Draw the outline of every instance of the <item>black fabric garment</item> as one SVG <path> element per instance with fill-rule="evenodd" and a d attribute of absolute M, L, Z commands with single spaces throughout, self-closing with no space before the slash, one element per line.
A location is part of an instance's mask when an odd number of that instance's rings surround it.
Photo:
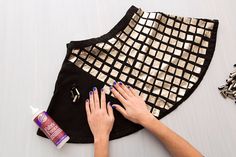
<path fill-rule="evenodd" d="M 121 81 L 125 84 L 131 86 L 138 91 L 145 101 L 150 112 L 158 119 L 162 118 L 175 109 L 185 100 L 191 95 L 201 81 L 209 65 L 213 55 L 215 47 L 218 24 L 218 20 L 183 17 L 165 14 L 160 12 L 146 12 L 139 8 L 131 6 L 125 15 L 114 28 L 106 34 L 100 37 L 81 41 L 72 41 L 67 44 L 67 53 L 56 81 L 54 93 L 47 111 L 48 113 L 70 137 L 69 143 L 89 143 L 93 142 L 93 137 L 87 122 L 85 108 L 85 101 L 88 97 L 88 93 L 95 87 L 99 89 L 104 88 L 107 101 L 122 105 L 110 92 L 109 87 L 115 81 Z M 114 126 L 110 136 L 111 140 L 128 135 L 142 129 L 142 126 L 133 123 L 125 119 L 121 114 L 114 110 L 115 120 Z M 76 87 L 80 94 L 77 100 L 73 92 Z M 44 137 L 46 136 L 39 130 L 37 134 Z"/>

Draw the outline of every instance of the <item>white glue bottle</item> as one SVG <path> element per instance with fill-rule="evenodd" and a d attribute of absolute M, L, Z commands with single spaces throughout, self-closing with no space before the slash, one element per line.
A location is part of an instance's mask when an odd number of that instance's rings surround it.
<path fill-rule="evenodd" d="M 56 123 L 48 114 L 48 113 L 42 110 L 37 109 L 39 108 L 35 108 L 31 106 L 29 107 L 31 108 L 33 115 L 33 120 L 39 127 L 43 132 L 56 146 L 59 150 L 70 138 L 69 137 Z"/>

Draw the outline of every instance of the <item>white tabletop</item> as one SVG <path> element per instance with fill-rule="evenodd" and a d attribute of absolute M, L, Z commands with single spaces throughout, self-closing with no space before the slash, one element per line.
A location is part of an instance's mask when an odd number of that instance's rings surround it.
<path fill-rule="evenodd" d="M 206 156 L 213 157 L 236 157 L 236 104 L 232 101 L 228 99 L 223 99 L 219 93 L 217 87 L 225 83 L 225 80 L 233 69 L 233 65 L 236 61 L 235 39 L 236 37 L 236 1 L 232 0 L 216 0 L 212 1 L 200 0 L 187 0 L 171 1 L 173 0 L 137 1 L 93 0 L 50 0 L 46 1 L 18 0 L 0 0 L 0 138 L 1 142 L 0 147 L 0 157 L 14 156 L 29 157 L 84 157 L 93 156 L 93 144 L 66 144 L 61 150 L 57 150 L 49 140 L 36 135 L 37 126 L 31 121 L 31 113 L 28 105 L 33 105 L 46 110 L 50 100 L 54 89 L 54 85 L 63 60 L 66 53 L 66 43 L 72 40 L 80 40 L 100 36 L 107 32 L 123 17 L 125 13 L 132 4 L 143 9 L 145 11 L 160 11 L 166 13 L 183 16 L 209 18 L 214 18 L 219 19 L 219 25 L 216 50 L 209 68 L 204 78 L 198 87 L 193 93 L 181 106 L 161 120 L 165 124 L 186 139 Z M 131 135 L 110 142 L 110 151 L 111 157 L 154 157 L 158 156 L 162 157 L 169 156 L 167 151 L 163 147 L 147 130 L 142 130 Z"/>

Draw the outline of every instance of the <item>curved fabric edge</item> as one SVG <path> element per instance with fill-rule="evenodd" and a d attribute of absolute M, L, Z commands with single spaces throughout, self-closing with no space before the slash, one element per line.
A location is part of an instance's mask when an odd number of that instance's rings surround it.
<path fill-rule="evenodd" d="M 67 48 L 71 49 L 80 47 L 85 47 L 96 43 L 105 41 L 109 39 L 115 35 L 121 30 L 125 28 L 128 24 L 130 20 L 134 14 L 136 11 L 137 13 L 138 8 L 132 5 L 128 10 L 126 13 L 118 23 L 107 33 L 99 37 L 95 38 L 88 39 L 76 41 L 69 41 L 71 42 L 67 44 Z"/>

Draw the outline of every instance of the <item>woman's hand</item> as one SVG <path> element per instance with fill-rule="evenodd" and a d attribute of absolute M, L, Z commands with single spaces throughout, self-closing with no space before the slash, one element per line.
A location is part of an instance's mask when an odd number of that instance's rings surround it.
<path fill-rule="evenodd" d="M 136 123 L 143 125 L 142 123 L 144 123 L 146 119 L 154 118 L 154 117 L 148 110 L 146 104 L 141 96 L 140 97 L 137 93 L 132 87 L 128 86 L 128 87 L 121 82 L 118 82 L 117 84 L 115 81 L 113 86 L 111 86 L 111 91 L 118 100 L 123 104 L 124 108 L 117 104 L 113 104 L 112 107 L 116 108 L 124 117 L 133 122 Z"/>
<path fill-rule="evenodd" d="M 114 121 L 114 117 L 112 108 L 109 102 L 106 104 L 105 92 L 101 88 L 101 99 L 99 100 L 98 90 L 95 86 L 93 89 L 94 90 L 89 92 L 89 99 L 86 100 L 86 109 L 87 117 L 89 125 L 90 128 L 94 137 L 94 140 L 95 142 L 101 140 L 109 140 L 109 136 L 113 126 Z"/>
<path fill-rule="evenodd" d="M 144 101 L 136 92 L 131 86 L 127 88 L 124 84 L 120 82 L 118 83 L 114 82 L 114 89 L 112 85 L 111 87 L 111 91 L 119 101 L 123 104 L 124 108 L 119 105 L 111 105 L 113 106 L 126 118 L 136 123 L 139 123 L 155 135 L 166 147 L 172 156 L 181 157 L 190 157 L 188 156 L 195 157 L 202 157 L 201 153 L 197 151 L 194 147 L 178 135 L 163 124 L 150 113 L 147 109 L 146 104 Z"/>

